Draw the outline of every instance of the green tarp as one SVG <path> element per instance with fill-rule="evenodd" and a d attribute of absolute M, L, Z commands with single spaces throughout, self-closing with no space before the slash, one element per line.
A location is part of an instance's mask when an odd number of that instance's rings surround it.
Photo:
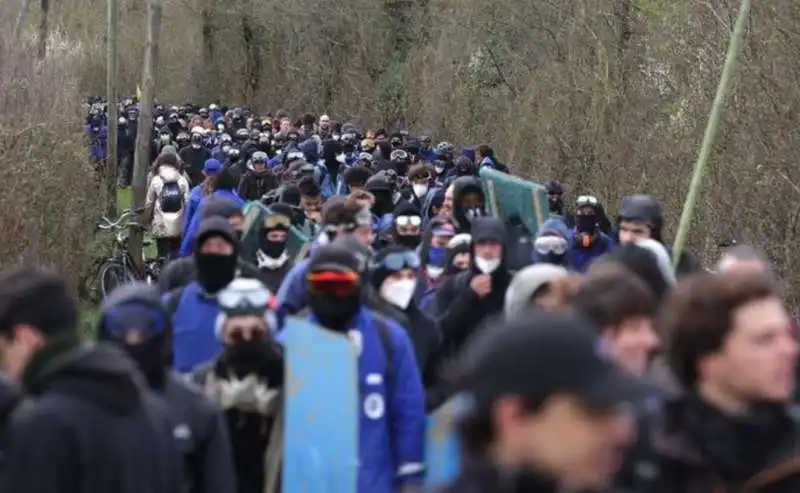
<path fill-rule="evenodd" d="M 252 201 L 245 204 L 243 210 L 245 217 L 242 240 L 242 247 L 247 258 L 254 257 L 256 251 L 259 247 L 260 239 L 263 234 L 263 227 L 265 218 L 273 213 L 268 207 L 257 201 Z M 313 234 L 308 228 L 299 228 L 295 226 L 291 226 L 289 231 L 287 243 L 287 251 L 295 260 L 299 260 L 305 257 Z"/>
<path fill-rule="evenodd" d="M 529 229 L 531 236 L 535 236 L 538 230 L 549 215 L 549 209 L 546 188 L 539 184 L 486 167 L 480 169 L 480 176 L 487 202 L 488 213 L 493 216 L 502 218 L 505 222 L 514 216 L 518 216 L 524 225 Z"/>

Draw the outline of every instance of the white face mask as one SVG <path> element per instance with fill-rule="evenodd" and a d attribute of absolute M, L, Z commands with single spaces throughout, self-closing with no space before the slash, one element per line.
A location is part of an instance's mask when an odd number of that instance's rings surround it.
<path fill-rule="evenodd" d="M 426 266 L 426 272 L 429 278 L 434 279 L 436 279 L 440 277 L 444 271 L 444 269 L 445 268 L 430 265 Z"/>
<path fill-rule="evenodd" d="M 428 191 L 428 187 L 429 188 L 427 184 L 414 184 L 412 187 L 415 196 L 419 198 L 423 198 Z"/>
<path fill-rule="evenodd" d="M 444 172 L 445 168 L 442 166 L 437 166 L 436 165 L 435 170 L 437 174 L 441 174 Z"/>
<path fill-rule="evenodd" d="M 489 274 L 495 271 L 499 266 L 501 262 L 501 259 L 496 259 L 488 260 L 481 257 L 475 257 L 474 261 L 476 266 L 481 272 L 485 274 Z"/>
<path fill-rule="evenodd" d="M 413 296 L 416 286 L 416 281 L 412 279 L 408 279 L 406 280 L 385 282 L 381 287 L 380 294 L 386 301 L 404 310 L 407 308 Z"/>
<path fill-rule="evenodd" d="M 337 162 L 341 164 L 345 164 L 346 161 L 345 156 L 344 154 L 337 154 L 336 159 Z"/>

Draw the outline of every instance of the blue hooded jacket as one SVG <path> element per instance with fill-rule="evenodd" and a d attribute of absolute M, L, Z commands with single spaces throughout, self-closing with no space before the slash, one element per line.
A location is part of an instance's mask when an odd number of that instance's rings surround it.
<path fill-rule="evenodd" d="M 86 124 L 84 127 L 85 134 L 90 138 L 89 155 L 90 159 L 100 160 L 106 158 L 107 146 L 107 133 L 108 131 L 107 126 L 104 122 L 95 133 L 92 124 Z"/>
<path fill-rule="evenodd" d="M 575 232 L 572 237 L 572 246 L 569 253 L 569 266 L 578 272 L 582 273 L 586 271 L 593 260 L 614 248 L 614 242 L 606 235 L 598 230 L 595 235 L 590 246 L 586 249 L 579 244 L 579 233 Z"/>
<path fill-rule="evenodd" d="M 188 228 L 184 228 L 179 255 L 183 257 L 191 255 L 197 228 L 202 218 L 202 209 L 205 202 L 209 197 L 220 197 L 227 198 L 234 201 L 240 208 L 244 206 L 245 202 L 235 191 L 222 190 L 218 190 L 213 192 L 210 196 L 202 198 L 199 203 L 191 218 Z"/>
<path fill-rule="evenodd" d="M 176 310 L 172 315 L 172 322 L 173 334 L 172 338 L 173 350 L 173 365 L 176 371 L 183 373 L 188 372 L 201 364 L 208 362 L 219 356 L 223 348 L 221 343 L 215 334 L 215 325 L 219 309 L 215 298 L 206 294 L 198 282 L 192 281 L 181 291 Z M 176 294 L 167 292 L 162 299 L 167 304 L 169 297 Z"/>
<path fill-rule="evenodd" d="M 387 353 L 377 328 L 375 315 L 368 309 L 362 307 L 352 321 L 350 332 L 358 332 L 361 336 L 353 338 L 361 341 L 358 363 L 360 397 L 359 446 L 358 493 L 386 493 L 398 490 L 401 485 L 420 484 L 424 470 L 425 419 L 423 386 L 411 343 L 404 329 L 391 320 L 382 319 L 388 333 L 393 357 L 394 382 L 387 382 Z M 309 321 L 316 323 L 314 315 L 308 317 Z M 282 340 L 282 334 L 278 334 L 278 340 Z"/>

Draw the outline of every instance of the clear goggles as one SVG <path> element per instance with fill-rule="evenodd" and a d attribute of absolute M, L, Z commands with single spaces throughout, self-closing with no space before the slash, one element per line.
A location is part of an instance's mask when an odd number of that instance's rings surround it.
<path fill-rule="evenodd" d="M 404 252 L 397 252 L 388 254 L 376 263 L 376 267 L 382 267 L 393 272 L 397 272 L 408 268 L 413 269 L 418 269 L 421 265 L 419 257 L 415 252 L 409 251 Z"/>
<path fill-rule="evenodd" d="M 404 215 L 395 217 L 395 224 L 399 227 L 407 227 L 409 226 L 420 227 L 422 223 L 422 220 L 420 216 L 412 215 Z"/>
<path fill-rule="evenodd" d="M 552 254 L 559 255 L 563 255 L 567 249 L 567 243 L 564 238 L 557 236 L 543 236 L 536 239 L 534 243 L 534 248 L 536 252 L 542 255 Z"/>

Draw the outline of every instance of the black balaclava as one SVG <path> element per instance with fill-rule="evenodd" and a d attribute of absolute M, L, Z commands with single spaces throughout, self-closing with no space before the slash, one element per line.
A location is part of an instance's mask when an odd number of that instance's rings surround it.
<path fill-rule="evenodd" d="M 350 329 L 348 325 L 359 311 L 361 304 L 361 286 L 359 285 L 352 293 L 343 297 L 309 291 L 309 307 L 321 325 L 331 330 L 339 332 L 345 332 Z M 316 250 L 309 261 L 308 268 L 309 273 L 332 271 L 351 272 L 359 272 L 361 266 L 358 257 L 352 252 L 340 244 L 334 243 L 320 247 Z"/>
<path fill-rule="evenodd" d="M 269 257 L 276 259 L 280 257 L 285 252 L 289 232 L 288 229 L 282 226 L 276 226 L 272 228 L 264 228 L 260 248 L 263 253 Z M 270 208 L 275 215 L 281 215 L 285 217 L 290 221 L 292 217 L 292 210 L 289 205 L 277 203 L 279 204 L 273 204 Z M 281 230 L 287 233 L 286 239 L 282 241 L 278 242 L 271 241 L 267 239 L 268 233 L 274 230 Z"/>
<path fill-rule="evenodd" d="M 459 254 L 471 252 L 471 242 L 461 242 L 452 247 L 448 246 L 446 250 L 445 263 L 443 275 L 450 276 L 457 274 L 466 270 L 466 269 L 457 268 L 453 263 L 455 256 Z"/>
<path fill-rule="evenodd" d="M 374 175 L 366 182 L 365 189 L 368 191 L 375 197 L 375 201 L 371 209 L 372 213 L 378 216 L 382 216 L 393 211 L 392 194 L 392 188 L 386 179 L 379 175 Z"/>
<path fill-rule="evenodd" d="M 322 150 L 322 156 L 325 165 L 331 177 L 332 183 L 335 183 L 338 175 L 341 164 L 337 161 L 337 156 L 343 152 L 342 145 L 339 141 L 332 139 L 327 139 L 323 141 Z"/>
<path fill-rule="evenodd" d="M 392 227 L 394 232 L 393 236 L 396 243 L 408 249 L 413 250 L 419 246 L 422 234 L 422 228 L 420 224 L 420 233 L 416 235 L 402 235 L 398 232 L 396 223 L 393 223 Z M 415 205 L 408 202 L 400 202 L 395 208 L 393 212 L 393 216 L 395 219 L 401 216 L 415 216 L 419 217 L 421 222 L 421 214 L 419 210 Z"/>
<path fill-rule="evenodd" d="M 544 183 L 548 194 L 553 194 L 558 196 L 552 198 L 548 197 L 548 202 L 550 213 L 562 216 L 564 215 L 564 205 L 562 196 L 564 192 L 562 184 L 555 180 L 549 180 Z"/>
<path fill-rule="evenodd" d="M 171 344 L 168 337 L 171 322 L 169 315 L 166 311 L 160 297 L 160 293 L 156 287 L 142 283 L 135 283 L 121 286 L 113 291 L 104 301 L 99 312 L 97 333 L 100 340 L 113 342 L 119 345 L 137 365 L 151 387 L 157 389 L 162 388 L 166 380 L 171 352 Z M 131 318 L 123 322 L 129 323 L 131 328 L 137 328 L 145 332 L 150 329 L 143 324 L 155 317 L 161 317 L 160 331 L 139 344 L 131 345 L 111 335 L 107 323 L 109 314 L 114 310 L 124 309 L 125 316 Z"/>
<path fill-rule="evenodd" d="M 485 208 L 486 201 L 480 183 L 476 178 L 470 176 L 466 176 L 456 179 L 453 183 L 453 222 L 459 232 L 469 232 L 472 221 L 477 217 L 486 215 Z M 464 203 L 464 198 L 472 194 L 477 194 L 482 200 L 483 205 L 467 207 Z"/>
<path fill-rule="evenodd" d="M 235 276 L 238 259 L 239 242 L 236 233 L 227 220 L 221 217 L 215 216 L 203 220 L 198 227 L 194 252 L 194 258 L 197 271 L 197 280 L 207 293 L 215 294 L 233 280 Z M 214 253 L 202 253 L 202 246 L 206 240 L 213 236 L 217 236 L 222 238 L 233 246 L 235 251 L 230 255 L 222 255 Z"/>

